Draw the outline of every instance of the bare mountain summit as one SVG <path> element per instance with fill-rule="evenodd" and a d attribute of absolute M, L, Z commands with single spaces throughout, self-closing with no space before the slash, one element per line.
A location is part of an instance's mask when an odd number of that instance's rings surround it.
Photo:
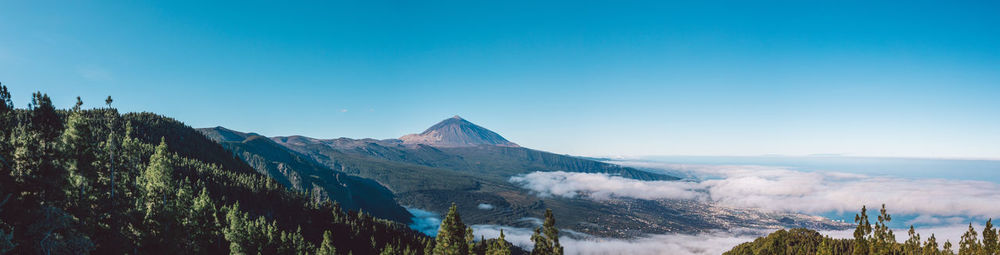
<path fill-rule="evenodd" d="M 507 140 L 498 134 L 494 132 L 470 122 L 456 115 L 456 116 L 442 121 L 432 126 L 420 134 L 411 134 L 398 138 L 405 144 L 422 144 L 437 147 L 473 147 L 481 145 L 490 145 L 510 147 L 519 147 L 518 145 Z"/>

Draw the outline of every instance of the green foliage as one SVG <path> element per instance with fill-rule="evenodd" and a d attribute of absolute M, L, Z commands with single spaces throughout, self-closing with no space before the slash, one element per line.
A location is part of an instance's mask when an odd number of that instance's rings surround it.
<path fill-rule="evenodd" d="M 486 251 L 486 255 L 511 255 L 511 244 L 505 240 L 505 236 L 501 228 L 500 234 L 497 240 L 491 243 Z"/>
<path fill-rule="evenodd" d="M 904 244 L 904 254 L 911 255 L 921 254 L 921 240 L 920 235 L 916 233 L 914 227 L 911 225 L 907 233 L 909 237 Z"/>
<path fill-rule="evenodd" d="M 23 254 L 221 254 L 229 253 L 302 254 L 337 250 L 343 253 L 375 254 L 389 247 L 402 253 L 421 254 L 433 240 L 401 224 L 379 219 L 363 213 L 346 213 L 325 201 L 316 201 L 261 174 L 220 146 L 178 121 L 148 113 L 120 114 L 108 104 L 108 108 L 83 110 L 82 100 L 71 110 L 56 110 L 46 94 L 34 93 L 28 109 L 14 109 L 5 86 L 0 85 L 0 253 Z"/>
<path fill-rule="evenodd" d="M 876 227 L 871 231 L 867 221 L 867 208 L 862 206 L 861 213 L 855 216 L 858 226 L 855 230 L 855 237 L 851 239 L 836 239 L 821 236 L 818 232 L 806 229 L 779 230 L 764 237 L 759 238 L 751 242 L 741 244 L 724 253 L 728 255 L 759 254 L 816 254 L 829 255 L 852 254 L 862 254 L 947 255 L 954 254 L 952 242 L 946 240 L 939 250 L 937 237 L 933 234 L 922 244 L 920 236 L 912 226 L 907 232 L 909 238 L 902 244 L 896 242 L 891 230 L 886 227 L 891 218 L 883 204 Z M 958 254 L 978 255 L 983 254 L 992 255 L 997 253 L 988 252 L 986 243 L 992 242 L 987 238 L 981 243 L 977 237 L 977 233 L 970 223 L 968 231 L 962 236 Z M 987 228 L 992 230 L 992 222 L 988 219 Z M 984 230 L 984 236 L 991 235 L 991 231 Z M 859 253 L 859 248 L 866 251 Z"/>
<path fill-rule="evenodd" d="M 558 228 L 555 227 L 555 219 L 552 213 L 552 211 L 547 209 L 545 215 L 545 219 L 542 227 L 536 228 L 534 233 L 531 238 L 535 245 L 531 253 L 533 255 L 559 255 L 563 254 L 563 248 L 559 243 Z"/>
<path fill-rule="evenodd" d="M 994 255 L 995 254 L 1000 254 L 1000 243 L 998 243 L 998 237 L 997 230 L 993 228 L 992 219 L 988 219 L 985 225 L 982 236 L 983 236 L 982 244 L 983 252 L 986 254 Z"/>
<path fill-rule="evenodd" d="M 973 227 L 970 222 L 967 232 L 962 235 L 959 245 L 958 255 L 976 255 L 982 253 L 982 248 L 981 244 L 978 239 L 977 231 Z"/>
<path fill-rule="evenodd" d="M 336 253 L 336 249 L 333 243 L 333 240 L 332 235 L 330 231 L 325 231 L 323 235 L 323 239 L 320 247 L 315 254 L 320 255 L 335 255 Z"/>
<path fill-rule="evenodd" d="M 873 236 L 869 243 L 870 247 L 869 251 L 878 254 L 890 254 L 894 252 L 896 240 L 892 230 L 887 226 L 892 219 L 890 214 L 888 214 L 884 204 L 883 203 L 875 226 L 873 230 Z"/>
<path fill-rule="evenodd" d="M 872 228 L 868 219 L 867 210 L 866 206 L 863 206 L 860 213 L 855 216 L 855 222 L 858 224 L 853 234 L 854 238 L 854 245 L 853 254 L 858 255 L 865 255 L 869 253 L 869 241 L 866 237 L 872 233 Z"/>
<path fill-rule="evenodd" d="M 457 211 L 457 206 L 453 203 L 441 224 L 439 231 L 436 237 L 435 246 L 433 252 L 434 255 L 467 255 L 469 250 L 466 233 L 467 229 L 466 225 L 462 223 L 461 218 Z"/>
<path fill-rule="evenodd" d="M 937 240 L 934 234 L 932 234 L 926 241 L 921 249 L 921 254 L 926 255 L 934 255 L 941 254 Z"/>
<path fill-rule="evenodd" d="M 790 230 L 779 230 L 764 237 L 758 238 L 752 242 L 741 244 L 724 254 L 849 254 L 849 243 L 825 237 L 815 231 L 804 229 L 792 229 Z"/>

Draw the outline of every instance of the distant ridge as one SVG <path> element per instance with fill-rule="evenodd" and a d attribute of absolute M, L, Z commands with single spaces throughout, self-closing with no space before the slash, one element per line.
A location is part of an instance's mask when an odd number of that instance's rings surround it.
<path fill-rule="evenodd" d="M 405 144 L 422 144 L 437 147 L 473 147 L 481 145 L 490 145 L 510 147 L 519 147 L 521 146 L 507 140 L 500 135 L 494 132 L 470 122 L 456 115 L 452 118 L 446 119 L 432 126 L 420 134 L 411 134 L 398 138 Z"/>

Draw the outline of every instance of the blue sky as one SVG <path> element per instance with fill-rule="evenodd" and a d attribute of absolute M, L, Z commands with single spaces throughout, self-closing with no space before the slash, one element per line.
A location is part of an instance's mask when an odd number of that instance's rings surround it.
<path fill-rule="evenodd" d="M 26 107 L 30 91 L 47 91 L 61 107 L 70 107 L 79 94 L 90 107 L 111 94 L 122 111 L 151 111 L 174 117 L 196 127 L 222 126 L 269 135 L 390 138 L 418 132 L 440 120 L 458 114 L 527 147 L 578 155 L 683 155 L 840 154 L 866 156 L 1000 158 L 1000 22 L 997 2 L 951 1 L 944 2 L 810 1 L 749 2 L 701 1 L 690 3 L 615 1 L 601 2 L 479 1 L 389 2 L 371 1 L 286 3 L 177 1 L 162 2 L 40 1 L 1 1 L 0 14 L 0 81 L 13 91 L 16 105 Z"/>

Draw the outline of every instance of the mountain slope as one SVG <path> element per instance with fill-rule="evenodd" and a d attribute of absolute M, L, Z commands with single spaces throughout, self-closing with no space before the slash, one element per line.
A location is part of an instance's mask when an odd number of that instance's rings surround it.
<path fill-rule="evenodd" d="M 557 226 L 599 236 L 630 237 L 651 233 L 686 232 L 691 233 L 714 229 L 726 229 L 737 227 L 816 226 L 827 224 L 799 215 L 773 214 L 717 208 L 705 203 L 683 200 L 647 200 L 618 198 L 602 201 L 580 198 L 566 198 L 537 195 L 510 181 L 511 177 L 539 171 L 557 171 L 607 174 L 645 181 L 676 181 L 680 178 L 606 163 L 584 158 L 561 155 L 518 146 L 495 133 L 456 116 L 438 123 L 419 134 L 405 136 L 399 139 L 318 139 L 301 136 L 271 137 L 274 142 L 332 169 L 375 180 L 393 192 L 399 204 L 442 213 L 454 202 L 465 221 L 475 224 L 495 224 L 525 227 L 532 227 L 525 218 L 541 218 L 546 208 L 561 216 Z"/>
<path fill-rule="evenodd" d="M 37 107 L 12 110 L 0 95 L 0 166 L 0 254 L 221 254 L 238 253 L 271 254 L 313 254 L 321 244 L 332 245 L 341 253 L 374 254 L 389 248 L 424 251 L 434 240 L 401 224 L 358 213 L 346 212 L 329 203 L 317 203 L 253 169 L 221 146 L 179 121 L 151 113 L 131 113 L 123 115 L 110 108 L 93 109 L 55 110 L 48 96 L 37 92 L 34 97 Z"/>
<path fill-rule="evenodd" d="M 456 115 L 456 116 L 442 121 L 432 126 L 420 134 L 412 134 L 404 136 L 400 138 L 403 144 L 423 144 L 438 147 L 465 147 L 483 145 L 490 145 L 512 147 L 518 147 L 518 145 L 507 140 L 498 134 L 494 132 L 465 120 Z"/>
<path fill-rule="evenodd" d="M 366 211 L 378 217 L 384 218 L 406 223 L 410 222 L 412 215 L 396 203 L 392 192 L 381 185 L 371 180 L 348 175 L 342 172 L 334 171 L 327 167 L 320 165 L 289 150 L 267 138 L 253 133 L 243 133 L 219 127 L 197 129 L 201 133 L 217 142 L 238 156 L 259 172 L 267 175 L 286 186 L 301 191 L 309 193 L 314 201 L 319 202 L 328 199 L 339 202 L 345 209 Z"/>

